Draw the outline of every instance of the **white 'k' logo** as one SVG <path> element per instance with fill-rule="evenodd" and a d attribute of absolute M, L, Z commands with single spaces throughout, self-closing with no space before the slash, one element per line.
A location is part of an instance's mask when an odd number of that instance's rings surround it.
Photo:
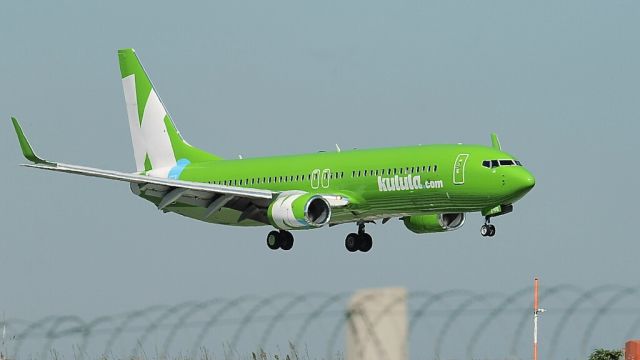
<path fill-rule="evenodd" d="M 122 79 L 127 110 L 135 156 L 136 166 L 138 172 L 144 171 L 145 156 L 148 156 L 154 170 L 152 176 L 167 177 L 169 171 L 176 163 L 175 157 L 167 131 L 164 119 L 167 113 L 154 89 L 152 88 L 144 109 L 142 122 L 140 123 L 138 116 L 138 108 L 135 83 L 135 75 L 132 74 Z"/>

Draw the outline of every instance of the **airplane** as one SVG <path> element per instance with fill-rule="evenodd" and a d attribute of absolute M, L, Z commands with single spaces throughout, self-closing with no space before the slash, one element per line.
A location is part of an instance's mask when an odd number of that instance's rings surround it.
<path fill-rule="evenodd" d="M 123 88 L 136 165 L 136 173 L 113 171 L 48 161 L 36 155 L 16 118 L 12 120 L 24 157 L 31 162 L 26 167 L 127 182 L 134 194 L 153 203 L 160 210 L 211 223 L 239 226 L 269 226 L 275 229 L 268 233 L 266 240 L 269 249 L 291 250 L 295 241 L 291 231 L 313 229 L 349 223 L 357 224 L 357 231 L 347 234 L 344 247 L 350 252 L 369 252 L 373 243 L 371 235 L 365 231 L 365 225 L 379 221 L 386 223 L 391 219 L 401 219 L 408 230 L 418 234 L 435 233 L 456 230 L 464 225 L 466 214 L 480 212 L 485 219 L 480 231 L 482 236 L 492 237 L 497 232 L 490 219 L 512 212 L 514 203 L 524 197 L 535 185 L 535 178 L 517 159 L 502 150 L 497 134 L 491 134 L 492 146 L 454 144 L 412 146 L 341 151 L 336 144 L 336 151 L 306 154 L 251 158 L 225 159 L 195 147 L 186 142 L 176 127 L 134 50 L 121 48 L 118 53 Z"/>

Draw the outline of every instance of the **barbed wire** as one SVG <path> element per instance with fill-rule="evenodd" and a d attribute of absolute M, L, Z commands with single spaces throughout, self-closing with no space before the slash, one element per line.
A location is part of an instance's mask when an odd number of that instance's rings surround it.
<path fill-rule="evenodd" d="M 339 351 L 338 340 L 347 329 L 351 329 L 352 340 L 358 343 L 367 338 L 384 359 L 387 350 L 376 332 L 377 324 L 387 316 L 392 316 L 397 305 L 408 303 L 408 336 L 421 335 L 419 343 L 429 344 L 435 358 L 444 358 L 445 343 L 461 318 L 465 318 L 464 328 L 470 332 L 463 355 L 467 359 L 476 359 L 477 348 L 493 324 L 499 324 L 511 338 L 510 343 L 506 335 L 502 341 L 509 357 L 519 358 L 518 349 L 530 327 L 532 288 L 526 287 L 507 294 L 480 293 L 464 289 L 455 289 L 438 292 L 418 291 L 387 300 L 374 318 L 363 310 L 367 302 L 376 301 L 378 295 L 374 293 L 363 296 L 346 310 L 345 301 L 351 293 L 324 294 L 320 293 L 282 293 L 269 296 L 246 295 L 233 298 L 216 298 L 203 301 L 186 301 L 172 306 L 156 305 L 125 313 L 102 316 L 87 320 L 74 315 L 53 315 L 31 322 L 20 319 L 9 319 L 4 321 L 11 332 L 9 346 L 11 356 L 16 359 L 24 355 L 25 342 L 30 341 L 29 354 L 39 349 L 40 358 L 46 358 L 48 353 L 62 342 L 74 344 L 77 358 L 86 358 L 91 350 L 90 342 L 96 346 L 104 344 L 98 355 L 113 354 L 116 344 L 131 342 L 131 337 L 124 334 L 133 334 L 135 341 L 126 356 L 137 357 L 152 341 L 161 344 L 158 355 L 167 357 L 173 349 L 178 334 L 187 333 L 191 344 L 184 349 L 195 359 L 205 343 L 210 344 L 212 339 L 228 344 L 229 349 L 236 351 L 246 333 L 251 329 L 256 343 L 252 346 L 267 347 L 274 333 L 284 334 L 284 324 L 289 323 L 286 340 L 299 347 L 315 325 L 326 338 L 326 352 L 329 359 Z M 550 308 L 557 321 L 550 321 L 547 332 L 551 334 L 547 354 L 547 359 L 555 359 L 560 345 L 567 341 L 564 337 L 567 328 L 572 327 L 572 338 L 580 339 L 575 357 L 584 357 L 594 342 L 594 336 L 606 318 L 621 314 L 630 321 L 619 341 L 640 335 L 640 307 L 636 307 L 640 291 L 640 286 L 604 285 L 584 290 L 572 285 L 562 284 L 548 287 L 541 295 L 541 302 L 556 305 Z M 582 329 L 574 319 L 578 312 L 591 314 Z M 633 306 L 621 307 L 622 302 L 631 299 Z M 222 326 L 232 327 L 230 331 L 221 331 Z M 365 333 L 356 333 L 356 329 L 364 329 Z M 286 337 L 279 336 L 280 343 Z M 456 335 L 458 348 L 460 343 Z"/>

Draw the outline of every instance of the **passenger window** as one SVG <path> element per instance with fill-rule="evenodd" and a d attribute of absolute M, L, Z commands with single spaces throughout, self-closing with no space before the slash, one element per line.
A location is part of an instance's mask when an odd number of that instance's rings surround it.
<path fill-rule="evenodd" d="M 434 165 L 434 172 L 437 172 L 438 166 L 436 165 Z"/>

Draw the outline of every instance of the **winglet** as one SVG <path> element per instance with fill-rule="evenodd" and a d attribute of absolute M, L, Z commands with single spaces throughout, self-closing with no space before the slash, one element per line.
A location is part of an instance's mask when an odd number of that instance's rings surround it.
<path fill-rule="evenodd" d="M 22 152 L 25 158 L 37 164 L 42 164 L 55 165 L 51 163 L 38 157 L 33 150 L 22 129 L 19 123 L 15 117 L 11 117 L 12 122 L 15 129 Z"/>
<path fill-rule="evenodd" d="M 491 135 L 492 147 L 496 149 L 497 150 L 501 150 L 501 146 L 500 142 L 496 133 L 492 133 Z"/>

